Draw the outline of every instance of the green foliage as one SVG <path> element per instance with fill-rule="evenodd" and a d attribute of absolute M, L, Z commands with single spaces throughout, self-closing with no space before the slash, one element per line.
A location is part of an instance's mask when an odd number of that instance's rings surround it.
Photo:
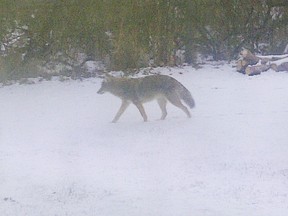
<path fill-rule="evenodd" d="M 63 0 L 54 0 L 50 1 L 42 0 L 0 0 L 1 7 L 0 12 L 0 32 L 1 58 L 0 79 L 14 77 L 17 72 L 19 77 L 37 73 L 28 71 L 37 71 L 37 67 L 31 66 L 39 63 L 41 67 L 54 62 L 68 65 L 77 69 L 85 59 L 79 59 L 79 53 L 96 60 L 104 61 L 110 70 L 126 70 L 149 66 L 179 65 L 176 53 L 179 49 L 185 51 L 185 63 L 195 63 L 197 53 L 211 55 L 215 60 L 224 59 L 231 59 L 235 57 L 243 46 L 252 49 L 258 49 L 263 42 L 267 44 L 265 52 L 282 52 L 281 47 L 288 43 L 287 34 L 288 8 L 284 1 L 280 0 L 192 0 Z"/>

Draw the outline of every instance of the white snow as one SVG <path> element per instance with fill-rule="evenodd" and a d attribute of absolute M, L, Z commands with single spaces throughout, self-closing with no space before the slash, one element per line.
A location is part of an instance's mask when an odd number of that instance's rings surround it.
<path fill-rule="evenodd" d="M 109 94 L 101 95 L 96 94 L 101 82 L 100 78 L 81 81 L 60 82 L 56 81 L 44 82 L 33 85 L 14 85 L 0 88 L 0 216 L 95 216 L 233 216 L 281 216 L 288 215 L 288 84 L 288 74 L 269 71 L 258 76 L 248 77 L 236 72 L 230 65 L 207 65 L 197 70 L 188 67 L 175 69 L 156 69 L 165 74 L 170 74 L 185 85 L 191 92 L 196 102 L 196 108 L 191 111 L 193 117 L 189 120 L 182 111 L 172 105 L 168 105 L 168 115 L 166 121 L 159 121 L 161 113 L 156 101 L 144 105 L 150 122 L 144 123 L 137 109 L 131 105 L 116 124 L 110 123 L 120 105 L 120 100 Z"/>

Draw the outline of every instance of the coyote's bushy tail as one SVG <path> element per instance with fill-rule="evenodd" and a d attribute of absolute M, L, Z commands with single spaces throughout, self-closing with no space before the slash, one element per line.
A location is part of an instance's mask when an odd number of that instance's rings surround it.
<path fill-rule="evenodd" d="M 181 90 L 180 88 L 179 94 L 180 98 L 192 109 L 194 106 L 195 108 L 195 102 L 189 90 L 186 88 L 180 83 L 179 83 L 181 86 Z"/>

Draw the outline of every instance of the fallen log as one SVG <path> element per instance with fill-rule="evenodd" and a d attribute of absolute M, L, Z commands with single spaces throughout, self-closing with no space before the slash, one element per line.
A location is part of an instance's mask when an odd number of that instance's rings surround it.
<path fill-rule="evenodd" d="M 245 74 L 245 70 L 249 64 L 248 63 L 247 61 L 243 60 L 239 60 L 237 63 L 236 70 L 241 73 Z"/>
<path fill-rule="evenodd" d="M 246 67 L 245 71 L 245 75 L 246 74 L 250 76 L 255 75 L 257 75 L 262 74 L 260 73 L 266 71 L 270 69 L 270 65 L 256 65 L 254 66 L 250 66 Z"/>
<path fill-rule="evenodd" d="M 288 62 L 284 62 L 282 63 L 279 65 L 278 65 L 274 63 L 270 65 L 272 66 L 270 66 L 271 68 L 272 69 L 277 72 L 283 71 L 287 71 L 288 73 Z"/>
<path fill-rule="evenodd" d="M 270 68 L 277 72 L 280 71 L 288 71 L 288 55 L 277 55 L 263 56 L 259 56 L 252 54 L 249 50 L 245 49 L 243 49 L 240 53 L 241 58 L 237 63 L 236 70 L 241 73 L 246 74 L 250 76 L 253 75 L 257 75 L 261 73 L 262 72 L 269 70 Z"/>
<path fill-rule="evenodd" d="M 243 49 L 240 53 L 241 57 L 242 55 L 243 60 L 245 60 L 248 64 L 249 65 L 254 65 L 258 63 L 260 59 L 260 58 L 253 54 L 247 49 Z"/>

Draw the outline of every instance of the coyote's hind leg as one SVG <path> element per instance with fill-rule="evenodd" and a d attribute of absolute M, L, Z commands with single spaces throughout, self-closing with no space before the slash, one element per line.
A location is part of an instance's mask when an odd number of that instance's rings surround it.
<path fill-rule="evenodd" d="M 160 119 L 163 120 L 165 119 L 167 115 L 167 111 L 166 107 L 167 101 L 165 98 L 158 98 L 157 101 L 159 105 L 162 112 L 162 115 Z"/>

